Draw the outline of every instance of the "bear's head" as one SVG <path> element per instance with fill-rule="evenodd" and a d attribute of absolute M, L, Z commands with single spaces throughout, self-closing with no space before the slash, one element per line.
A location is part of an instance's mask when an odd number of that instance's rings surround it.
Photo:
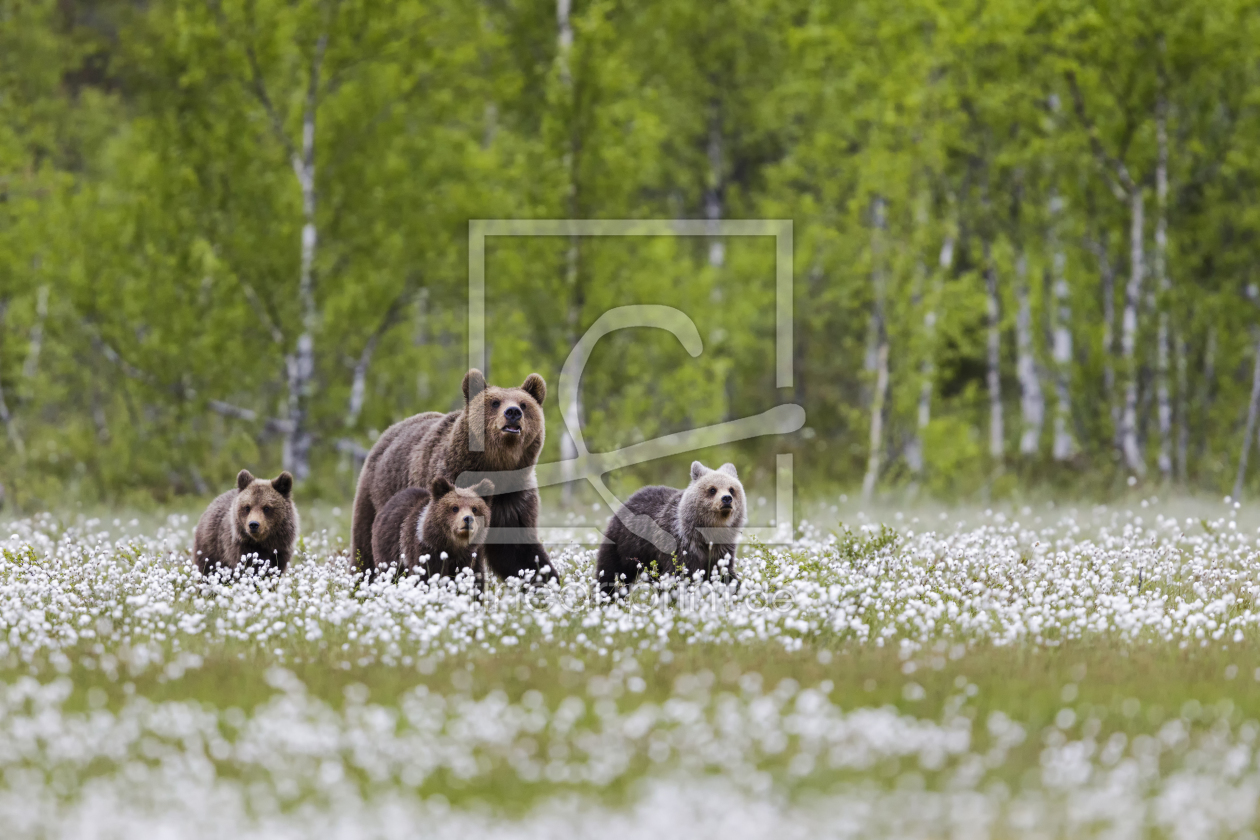
<path fill-rule="evenodd" d="M 273 536 L 286 536 L 292 529 L 294 516 L 291 494 L 293 479 L 289 471 L 282 472 L 275 480 L 257 479 L 247 470 L 241 470 L 237 478 L 238 495 L 235 501 L 235 520 L 238 533 L 244 538 L 257 543 L 263 543 Z"/>
<path fill-rule="evenodd" d="M 733 464 L 726 463 L 716 470 L 709 469 L 698 461 L 694 461 L 691 468 L 691 481 L 685 492 L 683 505 L 691 510 L 698 527 L 722 527 L 736 529 L 742 528 L 746 520 L 745 494 Z"/>
<path fill-rule="evenodd" d="M 484 447 L 488 464 L 501 469 L 512 469 L 535 461 L 545 436 L 545 427 L 542 406 L 546 393 L 546 383 L 538 373 L 531 373 L 518 388 L 488 386 L 482 373 L 472 368 L 464 377 L 462 387 L 465 400 L 464 416 L 469 424 L 474 424 L 479 417 L 485 434 L 479 444 Z M 469 438 L 477 445 L 475 427 L 471 427 Z"/>
<path fill-rule="evenodd" d="M 490 520 L 490 506 L 486 499 L 494 494 L 494 485 L 488 478 L 469 488 L 454 487 L 445 477 L 437 477 L 431 482 L 429 506 L 420 524 L 420 539 L 430 545 L 464 547 L 481 544 L 485 540 Z"/>

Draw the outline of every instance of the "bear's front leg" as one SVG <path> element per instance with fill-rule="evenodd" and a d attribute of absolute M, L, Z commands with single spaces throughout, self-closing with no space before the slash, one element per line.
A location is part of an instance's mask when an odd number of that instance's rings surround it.
<path fill-rule="evenodd" d="M 542 583 L 549 580 L 559 580 L 558 574 L 552 565 L 548 554 L 537 537 L 538 498 L 537 491 L 533 489 L 494 496 L 490 525 L 490 539 L 485 547 L 487 566 L 501 579 L 515 576 L 524 578 L 531 571 L 533 583 Z M 503 535 L 507 528 L 517 533 L 507 535 L 511 542 L 496 541 L 496 531 Z"/>

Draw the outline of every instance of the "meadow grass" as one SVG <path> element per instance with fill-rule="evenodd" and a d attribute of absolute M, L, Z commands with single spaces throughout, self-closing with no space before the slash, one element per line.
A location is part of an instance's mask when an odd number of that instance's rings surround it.
<path fill-rule="evenodd" d="M 1256 829 L 1260 679 L 1257 532 L 1232 504 L 1140 502 L 1129 508 L 883 511 L 842 511 L 852 525 L 813 526 L 838 512 L 819 504 L 788 543 L 744 547 L 739 591 L 690 597 L 669 577 L 628 607 L 598 603 L 576 585 L 590 577 L 592 550 L 555 547 L 567 593 L 498 585 L 484 602 L 472 596 L 469 582 L 362 584 L 348 569 L 343 512 L 310 510 L 300 555 L 283 578 L 202 582 L 189 568 L 190 521 L 186 515 L 110 520 L 48 515 L 3 524 L 0 560 L 0 816 L 33 836 L 71 836 L 89 812 L 101 837 L 183 826 L 189 834 L 301 832 L 339 820 L 343 835 L 404 837 L 417 820 L 455 832 L 576 834 L 594 825 L 627 836 L 654 834 L 660 812 L 688 831 L 756 836 L 766 830 L 842 836 L 1241 836 Z M 690 810 L 699 798 L 720 812 Z"/>

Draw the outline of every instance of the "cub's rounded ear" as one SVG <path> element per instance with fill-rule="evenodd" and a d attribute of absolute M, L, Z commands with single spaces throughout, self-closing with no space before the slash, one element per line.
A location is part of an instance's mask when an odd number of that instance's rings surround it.
<path fill-rule="evenodd" d="M 484 498 L 493 496 L 495 491 L 494 483 L 489 479 L 484 479 L 470 489 L 480 497 Z"/>
<path fill-rule="evenodd" d="M 546 392 L 546 383 L 542 376 L 537 373 L 531 373 L 524 381 L 521 387 L 526 392 L 541 406 L 545 400 Z"/>
<path fill-rule="evenodd" d="M 277 478 L 272 481 L 273 488 L 283 496 L 288 497 L 292 489 L 293 483 L 293 476 L 287 471 L 283 471 Z"/>
<path fill-rule="evenodd" d="M 451 483 L 443 476 L 438 476 L 432 480 L 430 487 L 430 492 L 433 499 L 436 500 L 446 495 L 453 489 Z"/>
<path fill-rule="evenodd" d="M 711 470 L 698 461 L 693 461 L 690 473 L 690 480 L 694 482 L 703 476 L 711 472 Z"/>
<path fill-rule="evenodd" d="M 734 478 L 738 478 L 735 466 L 731 463 L 728 462 L 719 467 L 718 471 L 726 474 Z"/>
<path fill-rule="evenodd" d="M 239 491 L 244 491 L 256 478 L 246 469 L 242 469 L 238 474 L 237 479 L 237 487 Z"/>
<path fill-rule="evenodd" d="M 465 376 L 462 383 L 462 391 L 466 402 L 470 400 L 486 389 L 486 381 L 484 376 L 480 370 L 473 368 L 468 371 Z"/>

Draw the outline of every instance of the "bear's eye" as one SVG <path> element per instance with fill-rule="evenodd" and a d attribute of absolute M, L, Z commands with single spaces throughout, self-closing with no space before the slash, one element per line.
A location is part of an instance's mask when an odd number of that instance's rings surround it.
<path fill-rule="evenodd" d="M 248 514 L 251 510 L 251 506 L 247 504 L 243 508 L 244 513 Z"/>
<path fill-rule="evenodd" d="M 496 409 L 500 407 L 501 403 L 501 401 L 496 399 L 492 401 L 492 408 Z"/>
<path fill-rule="evenodd" d="M 454 505 L 452 506 L 451 507 L 451 511 L 456 513 L 460 510 L 458 505 Z"/>
<path fill-rule="evenodd" d="M 263 510 L 264 515 L 268 515 L 268 516 L 272 513 L 272 509 L 271 506 L 265 506 L 264 505 Z"/>
<path fill-rule="evenodd" d="M 708 495 L 712 496 L 716 495 L 717 489 L 714 487 L 710 487 L 708 490 Z"/>

